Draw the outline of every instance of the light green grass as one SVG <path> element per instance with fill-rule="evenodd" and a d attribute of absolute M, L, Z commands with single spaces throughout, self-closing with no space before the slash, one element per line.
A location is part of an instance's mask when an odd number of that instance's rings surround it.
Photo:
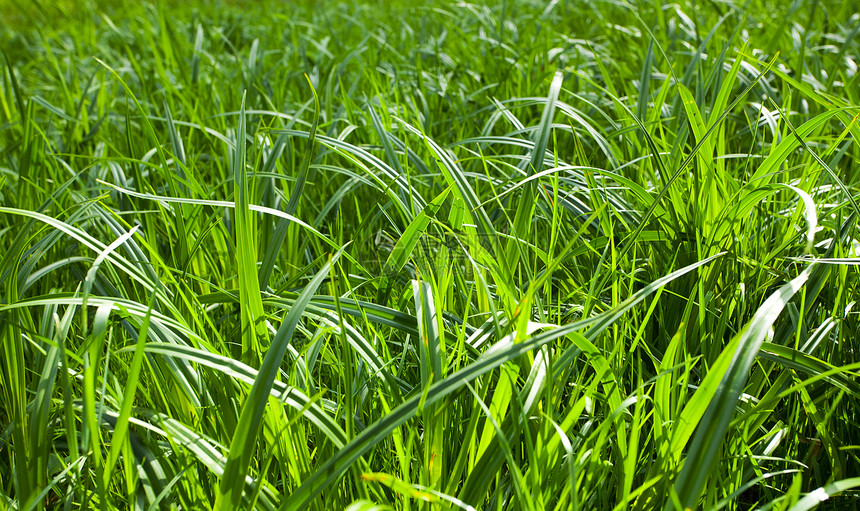
<path fill-rule="evenodd" d="M 858 319 L 860 184 L 860 19 L 849 2 L 587 2 L 518 0 L 470 3 L 430 2 L 171 3 L 1 3 L 0 178 L 0 509 L 526 509 L 531 510 L 856 509 L 860 483 L 860 325 Z"/>

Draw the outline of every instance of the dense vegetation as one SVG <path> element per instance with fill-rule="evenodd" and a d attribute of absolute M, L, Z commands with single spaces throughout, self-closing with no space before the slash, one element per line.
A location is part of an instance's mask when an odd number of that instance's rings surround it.
<path fill-rule="evenodd" d="M 281 509 L 769 509 L 856 508 L 860 475 L 860 288 L 860 123 L 860 19 L 850 2 L 658 2 L 530 0 L 467 3 L 443 0 L 432 2 L 113 4 L 109 2 L 3 3 L 0 101 L 0 508 Z"/>

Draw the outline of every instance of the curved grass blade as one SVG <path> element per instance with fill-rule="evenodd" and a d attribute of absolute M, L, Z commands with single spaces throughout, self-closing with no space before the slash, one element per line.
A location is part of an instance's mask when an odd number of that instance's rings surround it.
<path fill-rule="evenodd" d="M 320 106 L 318 96 L 309 77 L 305 75 L 313 95 L 314 105 L 314 116 L 307 140 L 305 154 L 302 160 L 301 167 L 285 210 L 286 214 L 294 216 L 303 193 L 313 155 L 313 149 L 320 116 Z M 274 266 L 277 255 L 286 237 L 290 221 L 282 218 L 279 222 L 273 237 L 264 256 L 259 275 L 260 289 L 266 289 Z"/>
<path fill-rule="evenodd" d="M 150 121 L 147 113 L 131 89 L 125 82 L 116 70 L 98 58 L 93 57 L 95 61 L 107 69 L 119 82 L 127 94 L 132 100 L 140 114 L 144 122 L 146 132 L 154 146 L 165 173 L 169 167 L 167 157 L 161 144 Z M 178 258 L 174 260 L 174 267 L 181 268 L 184 264 L 188 257 L 187 240 L 190 239 L 186 230 L 185 221 L 185 217 L 181 213 L 174 215 L 177 231 L 176 235 Z M 179 196 L 177 186 L 174 178 L 172 174 L 168 174 L 168 182 L 172 196 Z"/>
<path fill-rule="evenodd" d="M 664 285 L 714 260 L 723 254 L 718 254 L 667 275 L 651 283 L 623 302 L 618 307 L 593 318 L 587 318 L 514 343 L 517 333 L 513 332 L 501 339 L 474 362 L 430 386 L 423 394 L 415 395 L 401 404 L 375 423 L 367 427 L 320 467 L 280 505 L 280 511 L 296 511 L 306 509 L 310 502 L 332 483 L 337 480 L 360 457 L 385 438 L 396 428 L 401 426 L 417 414 L 421 406 L 425 407 L 436 403 L 445 397 L 464 388 L 467 383 L 501 365 L 555 340 L 588 327 L 604 330 L 628 310 Z"/>
<path fill-rule="evenodd" d="M 405 176 L 399 174 L 386 163 L 363 148 L 332 137 L 316 134 L 315 138 L 319 143 L 332 149 L 351 160 L 370 176 L 380 190 L 384 192 L 393 202 L 402 216 L 410 221 L 413 216 L 412 209 L 401 199 L 401 193 L 394 190 L 396 189 L 402 191 L 402 195 L 410 197 L 419 209 L 426 207 L 426 202 L 418 191 L 410 185 Z M 310 133 L 298 130 L 286 129 L 282 130 L 273 130 L 274 133 L 281 133 L 292 136 L 309 138 Z M 370 169 L 375 169 L 392 181 L 388 184 Z M 371 168 L 366 167 L 363 162 L 367 162 Z"/>
<path fill-rule="evenodd" d="M 365 499 L 361 499 L 351 503 L 350 505 L 345 508 L 345 511 L 391 511 L 394 509 L 392 507 L 385 505 L 381 505 L 369 500 Z"/>
<path fill-rule="evenodd" d="M 107 246 L 86 232 L 77 227 L 38 212 L 4 207 L 0 207 L 0 213 L 24 216 L 42 222 L 71 237 L 88 248 L 98 253 L 105 253 L 104 259 L 127 274 L 146 288 L 149 292 L 158 293 L 155 285 L 141 271 L 137 266 L 111 250 L 107 250 Z M 159 297 L 165 301 L 166 297 L 159 293 Z"/>
<path fill-rule="evenodd" d="M 860 207 L 851 192 L 837 174 L 816 152 L 811 149 L 802 135 L 794 127 L 791 123 L 788 115 L 782 114 L 783 119 L 799 145 L 816 160 L 816 162 L 824 168 L 830 177 L 837 185 L 847 198 L 856 214 L 860 215 Z M 778 105 L 771 100 L 771 102 L 777 110 L 781 112 Z M 833 109 L 832 113 L 839 113 L 840 109 Z"/>
<path fill-rule="evenodd" d="M 166 437 L 178 443 L 193 453 L 196 458 L 205 465 L 207 469 L 217 476 L 225 477 L 227 467 L 221 452 L 222 447 L 203 434 L 198 433 L 177 420 L 157 413 L 150 420 L 161 427 L 161 434 Z M 276 508 L 276 496 L 269 491 L 264 491 L 259 493 L 257 501 L 261 508 L 270 511 Z M 236 486 L 253 490 L 259 483 L 250 476 L 245 476 L 232 482 Z M 240 509 L 237 505 L 234 509 Z"/>
<path fill-rule="evenodd" d="M 243 407 L 230 449 L 216 499 L 214 510 L 237 509 L 241 501 L 244 485 L 237 485 L 237 481 L 244 481 L 262 423 L 262 419 L 271 389 L 293 333 L 306 307 L 319 286 L 328 274 L 333 264 L 340 256 L 346 247 L 342 247 L 310 281 L 286 315 L 274 338 L 261 366 L 256 379 Z"/>
<path fill-rule="evenodd" d="M 98 182 L 112 188 L 119 192 L 135 197 L 156 201 L 166 204 L 175 203 L 180 203 L 206 205 L 215 207 L 236 208 L 236 202 L 200 199 L 189 199 L 154 195 L 136 192 L 131 190 L 125 189 L 110 183 L 100 181 Z M 249 210 L 271 215 L 291 222 L 301 226 L 309 232 L 333 248 L 340 248 L 341 246 L 330 239 L 311 226 L 300 219 L 276 209 L 254 204 L 247 204 L 247 209 Z M 0 212 L 3 212 L 1 207 Z"/>
<path fill-rule="evenodd" d="M 680 501 L 685 507 L 694 508 L 707 478 L 710 474 L 713 466 L 719 459 L 719 450 L 751 368 L 769 331 L 787 303 L 806 282 L 815 265 L 810 265 L 800 275 L 784 286 L 766 300 L 743 330 L 736 337 L 737 341 L 730 344 L 728 349 L 737 344 L 737 348 L 733 353 L 714 396 L 710 399 L 694 436 L 683 467 L 674 486 Z M 672 511 L 671 501 L 666 504 L 666 511 Z M 729 353 L 724 351 L 723 357 Z"/>
<path fill-rule="evenodd" d="M 811 492 L 795 504 L 789 511 L 810 511 L 833 496 L 843 492 L 860 486 L 860 477 L 855 477 L 834 482 Z"/>
<path fill-rule="evenodd" d="M 849 375 L 839 373 L 831 374 L 837 367 L 795 349 L 772 343 L 764 342 L 761 348 L 760 357 L 777 363 L 785 367 L 813 376 L 825 375 L 824 380 L 829 384 L 855 395 L 860 395 L 860 382 L 855 378 Z"/>
<path fill-rule="evenodd" d="M 105 487 L 109 484 L 114 466 L 120 455 L 120 450 L 124 447 L 126 437 L 128 433 L 129 419 L 131 413 L 143 363 L 144 347 L 148 334 L 155 294 L 150 299 L 149 307 L 139 330 L 132 360 L 124 391 L 119 414 L 114 427 L 114 433 L 111 439 L 111 445 L 105 465 L 104 482 Z"/>
<path fill-rule="evenodd" d="M 535 133 L 534 145 L 529 162 L 524 159 L 522 166 L 526 166 L 526 179 L 543 170 L 546 149 L 552 132 L 552 123 L 555 112 L 556 103 L 561 89 L 563 75 L 562 71 L 557 71 L 552 81 L 540 122 Z M 533 221 L 533 213 L 537 203 L 537 196 L 536 189 L 538 181 L 530 181 L 523 190 L 515 215 L 512 230 L 517 235 L 508 241 L 505 256 L 505 260 L 509 268 L 516 268 L 515 262 L 520 260 L 519 255 L 520 238 L 528 240 Z M 528 266 L 523 264 L 524 269 Z"/>
<path fill-rule="evenodd" d="M 150 342 L 143 345 L 142 350 L 147 353 L 158 354 L 166 356 L 185 359 L 213 369 L 250 385 L 254 384 L 260 372 L 239 361 L 205 350 L 169 343 L 160 343 Z M 338 449 L 346 444 L 346 438 L 344 433 L 334 420 L 329 417 L 313 400 L 297 389 L 289 386 L 280 381 L 275 380 L 270 391 L 270 396 L 303 413 L 304 417 L 318 428 Z"/>
<path fill-rule="evenodd" d="M 385 262 L 382 271 L 382 277 L 377 298 L 378 303 L 387 303 L 393 279 L 403 268 L 431 222 L 443 204 L 450 190 L 450 185 L 414 217 L 398 240 Z"/>

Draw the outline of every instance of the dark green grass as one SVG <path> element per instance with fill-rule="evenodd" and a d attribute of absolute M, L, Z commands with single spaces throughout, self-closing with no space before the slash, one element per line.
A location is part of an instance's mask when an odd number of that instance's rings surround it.
<path fill-rule="evenodd" d="M 439 509 L 854 509 L 860 480 L 858 297 L 860 153 L 860 19 L 849 2 L 683 2 L 678 4 L 523 0 L 486 3 L 335 2 L 283 5 L 242 2 L 2 4 L 0 107 L 0 508 Z"/>

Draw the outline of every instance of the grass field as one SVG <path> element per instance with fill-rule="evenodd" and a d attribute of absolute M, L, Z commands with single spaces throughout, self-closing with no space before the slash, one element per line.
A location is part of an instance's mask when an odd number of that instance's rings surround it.
<path fill-rule="evenodd" d="M 860 507 L 860 74 L 860 17 L 853 2 L 551 0 L 431 1 L 114 3 L 109 1 L 3 2 L 0 41 L 0 509 L 528 510 L 853 509 Z"/>

